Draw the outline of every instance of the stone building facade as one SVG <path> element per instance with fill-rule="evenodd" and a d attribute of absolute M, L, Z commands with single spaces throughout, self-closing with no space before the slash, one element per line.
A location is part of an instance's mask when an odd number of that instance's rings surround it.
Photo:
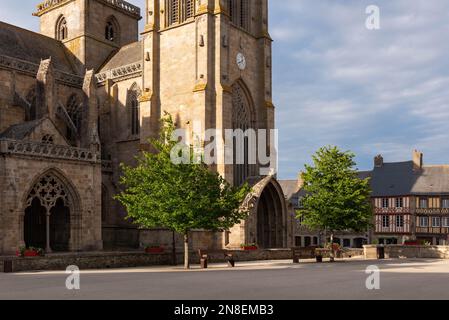
<path fill-rule="evenodd" d="M 99 250 L 103 248 L 134 247 L 144 244 L 171 245 L 173 235 L 165 230 L 140 230 L 125 218 L 127 213 L 111 198 L 120 191 L 120 163 L 133 164 L 136 155 L 142 150 L 150 150 L 148 139 L 157 135 L 161 116 L 167 111 L 175 118 L 177 126 L 191 132 L 194 123 L 204 129 L 215 128 L 222 132 L 227 129 L 275 129 L 275 110 L 272 100 L 271 39 L 268 32 L 268 0 L 147 0 L 145 11 L 123 0 L 47 0 L 37 6 L 35 14 L 40 20 L 40 32 L 36 33 L 0 22 L 0 160 L 0 254 L 12 252 L 24 244 L 45 247 L 48 251 Z M 241 165 L 224 164 L 225 151 L 223 146 L 217 153 L 218 162 L 211 167 L 235 185 L 248 181 L 255 188 L 245 201 L 251 212 L 249 218 L 226 233 L 195 232 L 192 236 L 196 247 L 238 247 L 244 243 L 255 243 L 264 248 L 285 247 L 292 245 L 291 226 L 282 189 L 275 177 L 259 164 L 250 164 L 247 160 Z M 138 23 L 142 17 L 145 21 L 144 31 L 139 35 Z"/>
<path fill-rule="evenodd" d="M 284 191 L 286 198 L 288 216 L 292 219 L 291 228 L 291 233 L 290 231 L 293 246 L 298 247 L 306 247 L 321 246 L 330 241 L 329 236 L 322 232 L 316 230 L 312 230 L 303 224 L 301 220 L 296 217 L 296 212 L 302 208 L 302 200 L 306 195 L 303 185 L 302 179 L 300 177 L 296 180 L 281 180 L 280 183 Z M 339 244 L 345 248 L 361 248 L 370 241 L 370 229 L 362 233 L 356 233 L 352 231 L 335 231 L 334 242 Z M 360 178 L 366 178 L 367 174 L 365 173 L 360 173 Z"/>

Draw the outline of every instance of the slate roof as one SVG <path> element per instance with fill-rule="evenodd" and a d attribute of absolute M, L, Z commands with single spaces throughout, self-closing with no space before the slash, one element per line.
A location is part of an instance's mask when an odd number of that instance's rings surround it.
<path fill-rule="evenodd" d="M 413 161 L 408 162 L 386 163 L 381 167 L 376 167 L 371 174 L 371 179 L 372 197 L 379 197 L 384 196 L 386 197 L 395 196 L 435 194 L 449 194 L 449 166 L 425 166 L 420 170 L 414 170 Z"/>
<path fill-rule="evenodd" d="M 0 138 L 7 139 L 22 140 L 26 137 L 31 133 L 34 132 L 32 131 L 46 119 L 44 118 L 36 120 L 25 122 L 15 125 L 11 126 L 2 133 L 0 133 Z"/>
<path fill-rule="evenodd" d="M 142 60 L 142 51 L 143 49 L 141 40 L 125 46 L 121 48 L 113 54 L 111 56 L 109 60 L 100 68 L 100 72 L 102 72 L 113 69 L 123 66 L 131 64 Z"/>
<path fill-rule="evenodd" d="M 8 24 L 0 21 L 0 55 L 3 55 L 23 60 L 37 64 L 51 56 L 55 69 L 72 74 L 77 74 L 75 68 L 69 59 L 70 53 L 61 42 L 37 33 Z"/>
<path fill-rule="evenodd" d="M 405 161 L 407 162 L 384 163 L 382 167 L 377 167 L 370 171 L 359 171 L 358 175 L 360 179 L 370 178 L 370 185 L 372 190 L 371 197 L 389 197 L 415 195 L 449 195 L 449 165 L 423 166 L 421 170 L 414 169 L 414 165 L 413 161 Z M 292 180 L 279 181 L 285 193 L 289 195 L 287 199 L 293 204 L 298 203 L 298 198 L 306 195 L 304 189 L 297 190 L 292 193 L 290 191 L 293 185 L 298 182 Z"/>

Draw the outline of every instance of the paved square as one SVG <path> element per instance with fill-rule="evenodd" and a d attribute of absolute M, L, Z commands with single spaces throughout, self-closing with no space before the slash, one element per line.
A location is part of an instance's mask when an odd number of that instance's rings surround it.
<path fill-rule="evenodd" d="M 0 299 L 164 299 L 181 299 L 186 300 L 207 299 L 241 300 L 256 299 L 284 299 L 288 300 L 307 299 L 449 299 L 449 260 L 390 260 L 380 261 L 348 260 L 344 262 L 316 264 L 310 261 L 295 265 L 288 261 L 276 261 L 241 263 L 234 269 L 228 269 L 218 263 L 207 270 L 199 270 L 197 266 L 191 271 L 185 272 L 181 268 L 167 267 L 156 267 L 114 270 L 81 271 L 81 290 L 77 291 L 66 290 L 65 283 L 67 275 L 63 272 L 46 272 L 7 274 L 0 274 Z M 366 289 L 365 283 L 368 276 L 365 271 L 369 265 L 376 265 L 380 268 L 381 290 L 371 291 Z"/>

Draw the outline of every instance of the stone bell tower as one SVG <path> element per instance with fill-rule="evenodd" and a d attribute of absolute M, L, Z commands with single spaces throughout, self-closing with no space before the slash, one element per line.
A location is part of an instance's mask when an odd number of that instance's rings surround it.
<path fill-rule="evenodd" d="M 146 24 L 143 33 L 144 50 L 143 95 L 141 99 L 141 144 L 146 146 L 149 137 L 153 136 L 156 132 L 158 120 L 165 111 L 173 115 L 178 126 L 193 131 L 192 125 L 199 123 L 202 129 L 215 128 L 222 132 L 226 129 L 274 129 L 274 107 L 272 102 L 271 51 L 271 39 L 268 33 L 268 0 L 147 0 L 145 14 Z M 259 165 L 245 164 L 238 166 L 224 164 L 224 146 L 217 151 L 218 163 L 215 168 L 229 181 L 238 184 L 251 177 L 259 175 Z"/>
<path fill-rule="evenodd" d="M 86 69 L 92 69 L 97 70 L 112 53 L 121 47 L 138 40 L 138 22 L 141 17 L 139 8 L 125 1 L 101 0 L 46 0 L 37 6 L 37 11 L 34 15 L 40 17 L 40 33 L 47 36 L 61 41 L 73 54 L 77 60 L 74 64 L 80 66 L 80 73 Z"/>

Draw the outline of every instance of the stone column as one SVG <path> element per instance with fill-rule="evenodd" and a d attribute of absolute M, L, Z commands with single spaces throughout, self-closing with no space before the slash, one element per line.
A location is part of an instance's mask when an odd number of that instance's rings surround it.
<path fill-rule="evenodd" d="M 50 245 L 50 209 L 46 208 L 46 249 L 46 253 L 51 253 L 52 251 Z"/>

